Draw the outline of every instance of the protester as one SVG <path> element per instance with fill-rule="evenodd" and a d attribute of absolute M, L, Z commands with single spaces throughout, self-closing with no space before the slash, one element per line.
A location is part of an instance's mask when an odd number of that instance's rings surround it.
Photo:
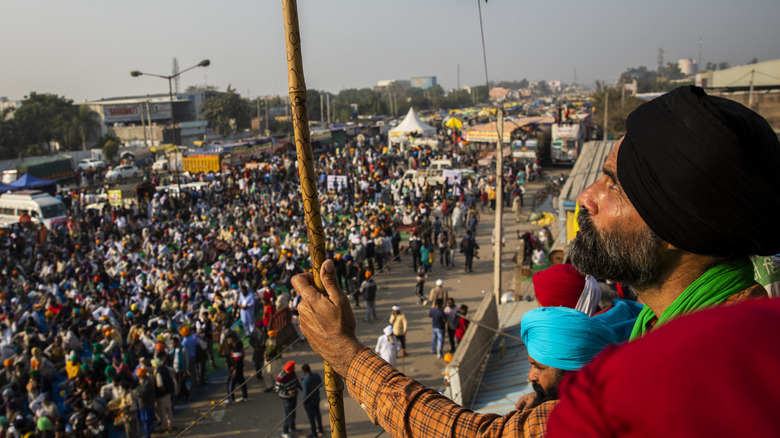
<path fill-rule="evenodd" d="M 617 435 L 628 430 L 644 435 L 647 425 L 688 435 L 710 436 L 727 430 L 726 435 L 774 436 L 780 433 L 780 422 L 768 408 L 777 404 L 780 385 L 771 370 L 780 366 L 778 355 L 749 356 L 762 365 L 757 374 L 747 354 L 775 350 L 772 346 L 780 332 L 777 322 L 780 309 L 770 301 L 747 303 L 687 316 L 709 306 L 726 305 L 767 294 L 755 281 L 748 255 L 780 253 L 780 233 L 763 205 L 780 205 L 780 187 L 774 170 L 780 163 L 780 143 L 764 119 L 735 102 L 708 96 L 698 87 L 683 87 L 639 106 L 627 119 L 627 134 L 613 149 L 603 166 L 604 176 L 580 194 L 580 231 L 571 248 L 572 263 L 580 272 L 630 285 L 646 304 L 631 336 L 640 340 L 617 349 L 561 382 L 561 419 L 556 418 L 557 407 L 550 416 L 550 437 L 579 435 L 586 425 L 590 436 Z M 379 424 L 392 435 L 469 435 L 489 429 L 516 436 L 544 433 L 546 413 L 537 408 L 523 416 L 513 412 L 504 417 L 469 412 L 401 374 L 358 343 L 348 303 L 336 284 L 332 261 L 326 261 L 319 272 L 328 293 L 327 300 L 317 292 L 311 274 L 299 275 L 293 281 L 305 300 L 299 307 L 303 329 L 313 349 L 346 378 L 350 393 L 364 408 L 372 422 Z M 726 380 L 736 396 L 715 397 L 681 389 L 710 387 Z M 636 379 L 637 374 L 654 375 L 661 370 L 662 377 L 656 380 Z M 616 385 L 607 390 L 603 376 L 615 377 Z M 629 412 L 618 422 L 611 422 L 616 411 Z M 696 370 L 681 381 L 679 369 Z M 664 378 L 663 373 L 677 373 L 678 379 Z M 655 410 L 641 409 L 652 399 Z M 757 339 L 765 340 L 757 350 L 752 343 Z M 724 380 L 720 371 L 728 369 L 730 378 Z M 656 403 L 659 396 L 675 403 Z M 762 389 L 762 397 L 753 397 L 757 387 Z M 697 336 L 689 337 L 693 327 L 698 327 Z M 754 329 L 751 317 L 762 322 Z M 765 382 L 753 382 L 758 374 Z M 579 411 L 588 405 L 588 415 Z M 739 413 L 728 410 L 739 405 Z"/>
<path fill-rule="evenodd" d="M 400 347 L 399 353 L 402 357 L 406 357 L 406 343 L 407 321 L 405 315 L 401 312 L 401 308 L 398 306 L 392 306 L 392 313 L 389 321 L 392 326 L 393 333 L 400 343 Z"/>
<path fill-rule="evenodd" d="M 400 348 L 399 342 L 393 333 L 393 329 L 392 325 L 388 325 L 383 330 L 383 334 L 379 336 L 376 346 L 374 350 L 379 356 L 391 365 L 395 366 L 398 352 Z"/>
<path fill-rule="evenodd" d="M 275 391 L 282 401 L 285 415 L 283 430 L 283 437 L 290 437 L 290 432 L 294 433 L 298 432 L 295 426 L 295 410 L 297 403 L 297 398 L 298 392 L 301 386 L 294 369 L 295 365 L 295 361 L 288 361 L 284 366 L 283 371 L 276 377 Z"/>
<path fill-rule="evenodd" d="M 371 271 L 365 271 L 365 279 L 360 288 L 360 291 L 363 296 L 366 309 L 366 316 L 364 320 L 366 322 L 374 321 L 377 319 L 375 302 L 376 298 L 377 286 L 372 276 Z"/>
<path fill-rule="evenodd" d="M 302 395 L 304 407 L 311 426 L 311 437 L 317 437 L 322 436 L 324 432 L 322 422 L 322 417 L 320 413 L 320 388 L 322 385 L 322 380 L 319 374 L 311 372 L 309 364 L 303 364 L 301 368 L 304 374 L 302 381 Z"/>
<path fill-rule="evenodd" d="M 437 299 L 434 303 L 433 307 L 429 310 L 429 316 L 432 321 L 432 339 L 430 352 L 437 355 L 438 358 L 441 358 L 443 353 L 444 332 L 446 324 L 446 318 L 442 308 L 443 303 L 442 299 Z"/>

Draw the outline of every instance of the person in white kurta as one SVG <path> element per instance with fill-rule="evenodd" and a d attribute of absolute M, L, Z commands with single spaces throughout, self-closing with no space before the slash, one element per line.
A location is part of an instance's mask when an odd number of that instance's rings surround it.
<path fill-rule="evenodd" d="M 238 300 L 238 304 L 240 309 L 240 316 L 243 328 L 246 334 L 250 335 L 255 328 L 254 325 L 255 309 L 254 311 L 255 303 L 255 294 L 243 288 Z"/>
<path fill-rule="evenodd" d="M 391 325 L 389 325 L 384 328 L 383 333 L 378 339 L 375 351 L 379 356 L 391 365 L 395 366 L 397 358 L 397 354 L 400 348 L 397 338 L 393 334 L 393 329 Z"/>

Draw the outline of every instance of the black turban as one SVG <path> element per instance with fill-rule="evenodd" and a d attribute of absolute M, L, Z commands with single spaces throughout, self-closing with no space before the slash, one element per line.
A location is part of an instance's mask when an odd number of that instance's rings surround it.
<path fill-rule="evenodd" d="M 626 121 L 627 133 L 618 152 L 617 163 L 618 178 L 628 198 L 651 230 L 668 242 L 692 253 L 720 256 L 769 255 L 780 252 L 780 143 L 765 119 L 742 105 L 730 100 L 707 95 L 700 87 L 688 86 L 679 88 L 640 106 L 629 115 Z"/>

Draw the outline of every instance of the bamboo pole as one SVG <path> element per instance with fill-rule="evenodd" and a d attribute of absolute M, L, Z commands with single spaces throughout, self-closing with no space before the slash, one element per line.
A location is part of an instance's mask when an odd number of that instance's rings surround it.
<path fill-rule="evenodd" d="M 307 228 L 307 237 L 316 288 L 322 293 L 326 293 L 319 274 L 320 268 L 325 259 L 325 239 L 316 184 L 316 176 L 314 170 L 306 101 L 306 88 L 301 53 L 297 3 L 296 0 L 283 0 L 283 8 L 288 75 L 289 96 L 291 102 L 300 182 Z M 343 380 L 332 368 L 329 363 L 324 361 L 324 378 L 329 408 L 332 437 L 347 437 L 343 403 Z"/>

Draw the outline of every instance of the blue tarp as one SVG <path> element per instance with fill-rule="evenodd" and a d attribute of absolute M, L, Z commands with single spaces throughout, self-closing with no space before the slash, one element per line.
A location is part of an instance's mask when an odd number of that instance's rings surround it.
<path fill-rule="evenodd" d="M 29 174 L 25 174 L 19 178 L 15 181 L 9 184 L 12 187 L 16 189 L 33 188 L 37 188 L 46 186 L 51 185 L 56 186 L 56 181 L 52 180 L 48 180 L 37 178 Z"/>
<path fill-rule="evenodd" d="M 9 185 L 2 183 L 0 183 L 0 194 L 5 193 L 8 191 L 12 191 L 16 188 Z"/>

